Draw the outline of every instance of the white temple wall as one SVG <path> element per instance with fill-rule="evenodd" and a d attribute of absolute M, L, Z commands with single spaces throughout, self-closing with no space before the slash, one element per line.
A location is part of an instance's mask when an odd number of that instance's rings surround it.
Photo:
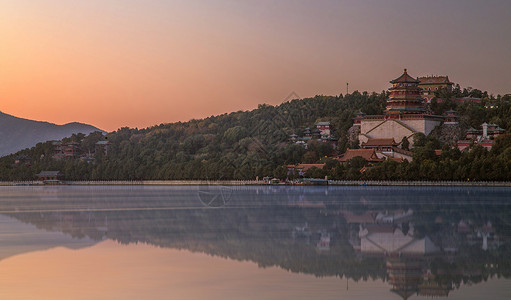
<path fill-rule="evenodd" d="M 361 133 L 359 136 L 359 143 L 367 142 L 367 138 L 393 138 L 396 142 L 400 143 L 403 137 L 407 137 L 412 146 L 413 141 L 410 137 L 415 133 L 420 132 L 428 135 L 436 126 L 440 125 L 440 121 L 420 119 L 404 120 L 395 120 L 389 119 L 385 121 L 379 120 L 362 120 L 361 125 Z"/>

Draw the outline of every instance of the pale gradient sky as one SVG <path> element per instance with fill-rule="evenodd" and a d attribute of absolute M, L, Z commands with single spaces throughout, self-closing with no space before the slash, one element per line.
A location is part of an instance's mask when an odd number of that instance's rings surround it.
<path fill-rule="evenodd" d="M 407 67 L 412 77 L 432 74 L 449 75 L 450 79 L 464 87 L 472 86 L 497 94 L 511 93 L 511 0 L 405 0 L 229 1 L 225 0 L 207 1 L 105 0 L 72 1 L 54 0 L 0 0 L 0 111 L 21 117 L 58 123 L 77 121 L 88 123 L 106 130 L 114 130 L 122 126 L 141 127 L 255 108 L 259 103 L 280 104 L 292 90 L 302 97 L 345 93 L 345 83 L 350 81 L 350 90 L 381 91 Z"/>

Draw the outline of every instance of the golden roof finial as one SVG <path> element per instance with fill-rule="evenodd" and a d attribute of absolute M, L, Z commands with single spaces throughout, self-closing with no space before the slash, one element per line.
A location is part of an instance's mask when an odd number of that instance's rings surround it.
<path fill-rule="evenodd" d="M 407 69 L 405 67 L 404 72 L 405 73 L 407 73 Z"/>

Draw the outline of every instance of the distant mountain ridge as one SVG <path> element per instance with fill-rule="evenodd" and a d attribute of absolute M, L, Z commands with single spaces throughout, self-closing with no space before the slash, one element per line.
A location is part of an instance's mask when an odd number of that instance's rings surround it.
<path fill-rule="evenodd" d="M 0 112 L 0 156 L 4 156 L 18 151 L 27 148 L 35 146 L 38 142 L 44 142 L 50 140 L 59 140 L 77 133 L 88 134 L 95 131 L 103 131 L 91 125 L 76 122 L 60 125 L 47 122 L 30 120 L 16 117 L 11 115 Z"/>

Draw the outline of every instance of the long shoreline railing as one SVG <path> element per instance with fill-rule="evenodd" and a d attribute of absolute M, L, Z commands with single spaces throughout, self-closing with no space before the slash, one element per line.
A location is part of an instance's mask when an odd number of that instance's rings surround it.
<path fill-rule="evenodd" d="M 487 181 L 412 181 L 368 180 L 329 180 L 328 184 L 332 186 L 440 186 L 444 187 L 455 186 L 468 186 L 495 187 L 511 187 L 511 182 Z M 86 186 L 103 185 L 170 185 L 174 186 L 183 185 L 225 185 L 232 186 L 255 185 L 270 185 L 269 183 L 259 180 L 234 180 L 220 181 L 198 180 L 135 180 L 131 181 L 61 181 L 57 184 L 66 185 Z M 46 186 L 45 182 L 37 181 L 0 181 L 0 186 Z"/>

